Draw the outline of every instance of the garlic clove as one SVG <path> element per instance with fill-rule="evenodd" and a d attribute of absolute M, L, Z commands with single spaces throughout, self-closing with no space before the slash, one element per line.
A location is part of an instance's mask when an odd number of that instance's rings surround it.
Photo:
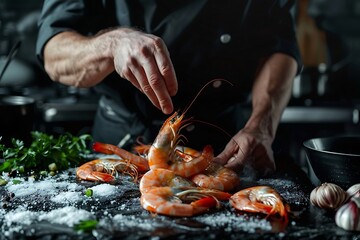
<path fill-rule="evenodd" d="M 351 231 L 360 231 L 359 211 L 360 203 L 360 197 L 355 197 L 357 198 L 351 198 L 350 201 L 339 208 L 335 215 L 335 219 L 336 225 L 346 230 Z"/>
<path fill-rule="evenodd" d="M 346 190 L 348 197 L 349 198 L 356 197 L 360 197 L 360 183 L 356 184 L 355 184 L 348 188 L 347 192 Z"/>
<path fill-rule="evenodd" d="M 328 209 L 331 210 L 339 208 L 344 202 L 347 198 L 347 193 L 339 186 L 335 184 L 331 183 L 324 183 L 312 190 L 311 194 L 310 195 L 310 201 L 313 205 L 324 209 Z"/>

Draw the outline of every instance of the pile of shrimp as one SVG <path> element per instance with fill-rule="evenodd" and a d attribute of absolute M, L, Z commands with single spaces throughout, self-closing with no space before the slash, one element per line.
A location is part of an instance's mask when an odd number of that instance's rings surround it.
<path fill-rule="evenodd" d="M 192 216 L 204 213 L 214 208 L 220 209 L 222 201 L 229 201 L 235 210 L 242 211 L 264 213 L 268 216 L 279 215 L 286 223 L 288 219 L 288 207 L 284 204 L 280 195 L 273 189 L 267 186 L 259 186 L 242 190 L 234 194 L 229 193 L 239 185 L 240 179 L 237 173 L 230 169 L 213 162 L 214 154 L 211 146 L 207 145 L 200 151 L 180 145 L 184 137 L 180 133 L 181 129 L 191 124 L 191 119 L 185 119 L 186 109 L 182 114 L 175 112 L 164 122 L 157 136 L 151 145 L 140 145 L 134 148 L 136 153 L 132 153 L 113 145 L 97 142 L 93 146 L 93 150 L 100 153 L 117 155 L 122 159 L 97 159 L 80 166 L 77 171 L 77 177 L 84 180 L 108 182 L 112 182 L 118 173 L 128 174 L 133 177 L 135 181 L 139 181 L 139 187 L 141 194 L 140 203 L 143 208 L 153 213 L 171 216 Z"/>

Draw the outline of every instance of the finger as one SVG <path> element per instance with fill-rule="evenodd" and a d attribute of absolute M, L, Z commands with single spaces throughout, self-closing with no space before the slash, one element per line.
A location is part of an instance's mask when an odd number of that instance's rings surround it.
<path fill-rule="evenodd" d="M 230 141 L 225 147 L 225 149 L 217 156 L 213 159 L 213 161 L 222 165 L 226 164 L 231 157 L 236 153 L 237 147 L 234 143 L 234 141 Z"/>
<path fill-rule="evenodd" d="M 238 170 L 242 169 L 245 163 L 245 162 L 243 158 L 238 158 L 240 157 L 233 156 L 233 158 L 232 156 L 224 166 L 228 168 L 235 169 L 233 170 Z"/>
<path fill-rule="evenodd" d="M 230 141 L 225 147 L 225 149 L 217 156 L 219 157 L 228 159 L 235 153 L 237 149 L 237 145 L 233 143 L 235 142 L 234 141 Z"/>
<path fill-rule="evenodd" d="M 220 156 L 219 154 L 218 156 L 214 157 L 212 161 L 215 163 L 222 164 L 220 165 L 225 165 L 227 163 L 228 159 L 225 158 Z"/>
<path fill-rule="evenodd" d="M 178 84 L 174 68 L 168 51 L 165 45 L 166 44 L 161 44 L 162 42 L 161 40 L 160 46 L 156 46 L 156 50 L 154 54 L 154 55 L 159 71 L 163 78 L 167 89 L 170 95 L 171 96 L 172 96 L 176 95 L 178 88 Z"/>
<path fill-rule="evenodd" d="M 123 78 L 127 80 L 131 83 L 139 90 L 142 92 L 141 86 L 140 85 L 138 81 L 135 77 L 131 70 L 129 69 L 127 69 L 124 73 L 122 77 Z"/>
<path fill-rule="evenodd" d="M 149 92 L 149 94 L 152 98 L 156 98 L 157 103 L 158 102 L 161 109 L 165 114 L 170 114 L 173 110 L 173 106 L 171 98 L 166 86 L 163 78 L 160 73 L 155 60 L 153 57 L 147 57 L 147 62 L 144 63 L 143 66 L 148 83 L 148 85 L 144 85 L 145 89 L 143 88 L 144 91 Z"/>
<path fill-rule="evenodd" d="M 133 65 L 129 67 L 134 76 L 136 80 L 134 81 L 138 82 L 139 87 L 141 90 L 148 98 L 152 103 L 155 106 L 159 109 L 161 110 L 161 107 L 155 93 L 149 83 L 147 79 L 147 77 L 145 71 L 142 66 L 137 66 L 137 64 L 133 64 Z"/>
<path fill-rule="evenodd" d="M 237 150 L 235 154 L 229 158 L 228 162 L 223 166 L 234 169 L 242 169 L 246 161 L 246 160 L 250 155 L 252 151 L 250 147 L 246 144 L 244 145 L 234 140 L 232 141 L 236 146 L 236 148 Z"/>

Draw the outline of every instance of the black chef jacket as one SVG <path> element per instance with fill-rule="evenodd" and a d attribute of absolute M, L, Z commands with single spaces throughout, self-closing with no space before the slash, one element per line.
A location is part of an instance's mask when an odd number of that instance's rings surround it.
<path fill-rule="evenodd" d="M 37 45 L 37 54 L 41 62 L 44 45 L 51 37 L 63 31 L 76 31 L 85 35 L 92 35 L 103 29 L 120 26 L 132 27 L 161 37 L 167 45 L 179 82 L 179 92 L 173 100 L 175 109 L 184 109 L 200 89 L 212 79 L 223 78 L 231 81 L 233 85 L 225 83 L 207 86 L 190 110 L 189 115 L 220 127 L 231 135 L 235 134 L 243 122 L 239 121 L 238 111 L 235 111 L 235 104 L 243 102 L 248 97 L 257 66 L 261 58 L 280 51 L 291 56 L 300 64 L 300 54 L 297 46 L 292 11 L 294 1 L 274 0 L 120 0 L 78 0 L 57 1 L 53 0 L 45 0 L 39 23 L 39 35 Z M 96 140 L 117 144 L 122 140 L 130 145 L 136 137 L 145 136 L 150 143 L 159 129 L 158 123 L 162 123 L 165 116 L 151 104 L 149 100 L 129 83 L 114 73 L 107 77 L 102 83 L 95 87 L 102 95 L 93 133 Z M 202 145 L 204 141 L 216 145 L 216 140 L 223 146 L 230 137 L 214 127 L 201 131 L 199 126 L 204 124 L 197 124 L 190 127 L 186 135 L 190 141 L 194 138 L 193 144 Z"/>

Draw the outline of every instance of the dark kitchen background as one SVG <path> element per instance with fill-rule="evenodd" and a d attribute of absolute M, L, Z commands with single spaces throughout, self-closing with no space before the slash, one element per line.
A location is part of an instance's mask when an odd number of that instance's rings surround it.
<path fill-rule="evenodd" d="M 287 154 L 292 156 L 300 165 L 305 166 L 305 154 L 302 149 L 302 142 L 309 138 L 348 134 L 352 135 L 359 134 L 360 82 L 360 0 L 298 0 L 297 4 L 296 13 L 298 37 L 304 68 L 300 76 L 296 77 L 293 87 L 291 101 L 282 118 L 274 148 L 277 154 Z M 35 44 L 37 36 L 37 21 L 43 1 L 35 0 L 28 1 L 22 0 L 0 0 L 0 70 L 3 66 L 7 55 L 12 47 L 18 40 L 22 41 L 21 48 L 9 66 L 0 83 L 0 96 L 15 95 L 31 96 L 36 99 L 36 118 L 34 129 L 53 134 L 61 134 L 67 132 L 75 134 L 90 133 L 94 114 L 96 110 L 98 97 L 91 89 L 82 89 L 62 86 L 51 81 L 37 62 L 35 55 Z"/>

